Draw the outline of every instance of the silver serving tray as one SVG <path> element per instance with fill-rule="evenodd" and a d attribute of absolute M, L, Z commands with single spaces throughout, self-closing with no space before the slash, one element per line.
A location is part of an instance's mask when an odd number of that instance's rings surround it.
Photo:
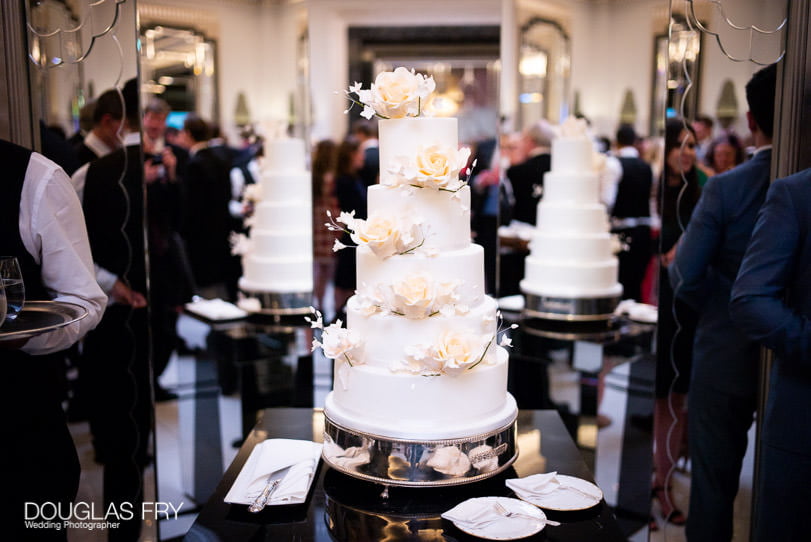
<path fill-rule="evenodd" d="M 58 301 L 26 301 L 16 318 L 0 323 L 0 342 L 29 338 L 61 328 L 85 318 L 88 314 L 85 308 L 76 304 Z"/>
<path fill-rule="evenodd" d="M 488 433 L 462 438 L 423 441 L 398 439 L 365 433 L 338 425 L 325 414 L 323 459 L 331 467 L 352 477 L 389 486 L 426 487 L 438 487 L 460 485 L 479 481 L 494 476 L 508 468 L 518 458 L 516 416 L 506 425 Z M 458 458 L 454 465 L 468 465 L 459 469 L 439 460 L 440 455 Z"/>

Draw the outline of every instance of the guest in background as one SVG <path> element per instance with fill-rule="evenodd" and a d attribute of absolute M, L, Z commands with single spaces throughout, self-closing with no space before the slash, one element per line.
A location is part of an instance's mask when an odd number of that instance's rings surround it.
<path fill-rule="evenodd" d="M 100 322 L 107 299 L 95 281 L 90 249 L 80 204 L 67 176 L 57 165 L 40 154 L 0 139 L 0 156 L 4 170 L 0 183 L 3 187 L 3 196 L 0 200 L 0 254 L 16 257 L 20 265 L 28 300 L 54 300 L 78 304 L 89 312 L 85 318 L 58 330 L 15 343 L 0 343 L 0 356 L 3 362 L 4 391 L 0 396 L 0 408 L 7 414 L 3 461 L 0 470 L 3 482 L 3 497 L 0 501 L 0 515 L 4 537 L 10 540 L 67 540 L 66 530 L 27 529 L 24 522 L 26 502 L 42 504 L 48 503 L 67 509 L 74 500 L 79 485 L 80 469 L 78 457 L 61 408 L 62 393 L 61 384 L 64 371 L 63 356 L 55 354 L 73 345 Z"/>
<path fill-rule="evenodd" d="M 352 124 L 352 136 L 359 142 L 361 150 L 363 154 L 363 164 L 358 173 L 367 187 L 377 183 L 379 176 L 379 147 L 377 126 L 377 122 L 373 120 L 359 119 Z"/>
<path fill-rule="evenodd" d="M 734 134 L 728 133 L 714 139 L 709 145 L 705 162 L 708 167 L 716 174 L 723 173 L 730 170 L 743 162 L 745 157 L 744 150 L 739 138 Z"/>
<path fill-rule="evenodd" d="M 659 316 L 656 345 L 657 354 L 654 417 L 654 463 L 655 473 L 653 490 L 661 508 L 662 515 L 670 524 L 685 525 L 686 517 L 673 504 L 670 482 L 677 460 L 681 456 L 687 421 L 686 405 L 691 371 L 696 314 L 684 301 L 674 298 L 666 270 L 675 256 L 677 242 L 688 223 L 700 196 L 703 173 L 696 167 L 695 136 L 691 127 L 678 118 L 668 120 L 665 130 L 665 164 L 662 183 L 660 258 L 659 275 Z"/>
<path fill-rule="evenodd" d="M 731 294 L 730 313 L 733 323 L 752 339 L 774 351 L 774 363 L 771 369 L 769 389 L 762 427 L 760 471 L 757 477 L 754 542 L 802 541 L 808 538 L 808 505 L 811 500 L 811 347 L 811 211 L 811 169 L 791 176 L 774 181 L 767 193 Z"/>
<path fill-rule="evenodd" d="M 78 121 L 79 123 L 79 127 L 67 140 L 70 145 L 75 148 L 83 141 L 86 136 L 93 128 L 93 112 L 95 105 L 95 101 L 88 101 L 80 108 Z"/>
<path fill-rule="evenodd" d="M 677 249 L 676 257 L 668 271 L 676 297 L 689 305 L 699 314 L 694 345 L 694 358 L 688 403 L 689 417 L 689 445 L 691 465 L 690 505 L 686 534 L 691 542 L 731 541 L 733 534 L 733 506 L 747 444 L 747 434 L 752 424 L 757 403 L 759 348 L 757 342 L 746 337 L 740 328 L 731 321 L 729 309 L 730 293 L 770 180 L 776 66 L 772 65 L 755 74 L 745 88 L 749 107 L 747 120 L 758 149 L 753 159 L 708 181 Z"/>
<path fill-rule="evenodd" d="M 121 146 L 121 135 L 124 123 L 122 98 L 117 89 L 110 89 L 101 94 L 95 102 L 93 110 L 93 127 L 79 145 L 75 148 L 77 157 L 82 165 L 108 154 Z"/>
<path fill-rule="evenodd" d="M 340 144 L 337 151 L 335 180 L 336 194 L 340 210 L 344 212 L 355 211 L 355 218 L 365 219 L 367 215 L 366 196 L 366 186 L 358 173 L 362 166 L 364 157 L 363 153 L 358 142 L 349 138 Z M 345 249 L 337 252 L 337 259 L 335 273 L 335 313 L 341 313 L 348 298 L 353 294 L 356 287 L 356 253 L 354 249 Z M 339 240 L 344 244 L 350 246 L 354 245 L 349 236 L 346 232 Z"/>
<path fill-rule="evenodd" d="M 190 156 L 182 186 L 184 217 L 181 224 L 181 230 L 185 243 L 196 289 L 202 297 L 232 300 L 234 292 L 229 290 L 228 281 L 230 276 L 229 267 L 232 257 L 229 238 L 231 227 L 229 204 L 231 197 L 230 164 L 222 160 L 208 146 L 210 135 L 209 125 L 197 115 L 190 114 L 185 120 L 181 138 L 182 144 L 189 152 Z"/>
<path fill-rule="evenodd" d="M 167 133 L 169 129 L 166 123 L 171 109 L 166 101 L 157 97 L 152 97 L 145 104 L 143 114 L 143 136 L 144 152 L 149 155 L 156 155 L 171 152 L 176 163 L 175 174 L 178 179 L 183 178 L 188 160 L 188 151 L 168 138 Z"/>
<path fill-rule="evenodd" d="M 696 138 L 696 157 L 697 161 L 702 163 L 709 158 L 708 150 L 713 138 L 714 119 L 706 115 L 699 115 L 692 123 L 692 128 Z"/>
<path fill-rule="evenodd" d="M 141 157 L 137 80 L 132 79 L 125 84 L 123 91 L 126 125 L 125 146 L 90 164 L 87 174 L 83 206 L 94 263 L 113 279 L 101 285 L 113 299 L 99 326 L 85 338 L 83 354 L 82 378 L 89 391 L 88 413 L 98 459 L 104 466 L 104 506 L 120 510 L 123 503 L 129 503 L 138 511 L 143 500 L 143 472 L 148 460 L 148 449 L 152 424 L 152 394 L 149 361 L 149 332 L 146 306 L 147 284 L 144 208 L 144 166 Z M 131 520 L 122 519 L 120 528 L 108 530 L 109 541 L 138 541 L 142 519 L 137 513 Z"/>
<path fill-rule="evenodd" d="M 552 126 L 546 120 L 541 120 L 525 129 L 521 140 L 523 151 L 527 156 L 526 160 L 509 168 L 506 173 L 507 177 L 510 181 L 515 197 L 515 206 L 513 210 L 513 219 L 530 224 L 535 225 L 536 221 L 537 205 L 542 196 L 543 176 L 551 168 L 551 143 L 555 136 Z"/>
<path fill-rule="evenodd" d="M 333 233 L 326 228 L 324 224 L 328 221 L 327 210 L 335 217 L 341 212 L 335 192 L 335 177 L 337 153 L 337 145 L 331 140 L 322 140 L 316 144 L 312 154 L 312 172 L 313 223 L 314 279 L 314 306 L 324 312 L 328 285 L 332 283 L 335 273 L 336 257 L 333 247 L 335 237 Z"/>
<path fill-rule="evenodd" d="M 636 147 L 637 135 L 633 127 L 629 125 L 621 125 L 617 132 L 617 156 L 621 169 L 621 176 L 617 185 L 610 213 L 612 228 L 612 232 L 617 234 L 627 249 L 619 253 L 619 281 L 623 287 L 623 298 L 642 302 L 641 287 L 652 254 L 650 204 L 653 175 L 650 166 L 642 160 Z"/>

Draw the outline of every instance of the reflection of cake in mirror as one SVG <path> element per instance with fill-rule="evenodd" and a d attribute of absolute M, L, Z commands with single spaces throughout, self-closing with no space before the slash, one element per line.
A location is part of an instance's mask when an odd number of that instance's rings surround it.
<path fill-rule="evenodd" d="M 254 202 L 254 212 L 248 222 L 250 226 L 249 238 L 242 238 L 235 249 L 242 254 L 243 275 L 239 281 L 239 287 L 248 297 L 260 300 L 255 309 L 283 311 L 310 307 L 313 283 L 311 175 L 306 169 L 305 144 L 300 139 L 280 139 L 267 142 L 264 148 L 264 158 L 261 165 L 261 179 L 259 184 L 250 186 L 245 198 Z M 251 303 L 241 303 L 249 308 Z"/>
<path fill-rule="evenodd" d="M 617 243 L 610 231 L 606 209 L 599 199 L 598 165 L 601 158 L 587 133 L 585 121 L 568 118 L 561 127 L 561 134 L 552 141 L 551 168 L 544 176 L 544 193 L 537 209 L 537 224 L 530 243 L 530 253 L 525 262 L 525 277 L 520 286 L 527 298 L 526 308 L 529 315 L 561 320 L 586 320 L 608 318 L 614 311 L 622 293 L 622 287 L 618 280 Z"/>
<path fill-rule="evenodd" d="M 470 241 L 470 189 L 460 177 L 466 171 L 469 149 L 459 149 L 457 119 L 419 117 L 420 108 L 433 88 L 433 80 L 402 68 L 379 75 L 372 91 L 358 91 L 359 103 L 375 105 L 373 113 L 387 117 L 379 121 L 380 184 L 368 188 L 368 220 L 355 219 L 349 212 L 333 218 L 332 228 L 349 232 L 356 246 L 342 249 L 356 251 L 358 289 L 346 306 L 346 328 L 339 321 L 325 328 L 319 317 L 312 325 L 323 330 L 315 343 L 335 364 L 334 387 L 324 403 L 327 420 L 352 431 L 397 440 L 431 440 L 475 437 L 509 427 L 517 415 L 516 403 L 507 390 L 508 351 L 499 342 L 499 318 L 495 301 L 484 293 L 484 250 Z M 473 471 L 468 460 L 466 472 L 433 468 L 442 477 L 462 476 Z M 513 448 L 503 454 L 503 461 L 512 456 Z"/>

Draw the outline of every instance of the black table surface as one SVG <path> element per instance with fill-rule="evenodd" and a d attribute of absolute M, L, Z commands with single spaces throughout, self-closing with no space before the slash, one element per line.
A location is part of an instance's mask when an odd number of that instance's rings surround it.
<path fill-rule="evenodd" d="M 248 437 L 184 539 L 190 542 L 328 541 L 371 542 L 382 540 L 435 541 L 464 541 L 481 540 L 459 530 L 450 522 L 441 518 L 440 514 L 468 498 L 493 495 L 515 497 L 504 483 L 505 479 L 553 471 L 593 481 L 592 475 L 555 410 L 524 410 L 519 413 L 518 426 L 519 457 L 511 468 L 487 480 L 461 486 L 441 488 L 413 488 L 391 487 L 387 498 L 382 497 L 383 486 L 349 477 L 321 463 L 315 487 L 307 504 L 283 507 L 271 507 L 258 514 L 248 513 L 247 506 L 224 503 L 224 498 L 255 445 L 269 438 L 285 438 L 321 441 L 323 413 L 320 409 L 290 408 L 272 408 L 263 411 L 260 420 Z M 572 512 L 546 511 L 547 516 L 562 523 L 558 527 L 547 526 L 539 533 L 523 540 L 566 541 L 625 541 L 624 537 L 609 507 L 603 501 L 589 510 Z"/>

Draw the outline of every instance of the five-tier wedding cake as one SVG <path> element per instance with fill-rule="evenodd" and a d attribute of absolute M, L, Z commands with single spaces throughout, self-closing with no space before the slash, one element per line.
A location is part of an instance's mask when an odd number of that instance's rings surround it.
<path fill-rule="evenodd" d="M 618 282 L 617 243 L 611 234 L 605 207 L 599 200 L 599 183 L 597 167 L 601 158 L 594 149 L 584 121 L 569 117 L 560 128 L 560 135 L 553 140 L 551 152 L 551 170 L 544 175 L 544 193 L 537 209 L 537 224 L 530 243 L 530 253 L 525 262 L 525 277 L 520 286 L 527 299 L 526 308 L 530 315 L 559 320 L 586 320 L 606 318 L 612 314 L 622 294 L 622 286 Z"/>
<path fill-rule="evenodd" d="M 499 317 L 495 301 L 484 293 L 483 248 L 470 242 L 470 189 L 459 175 L 466 167 L 469 149 L 458 149 L 457 119 L 418 116 L 434 85 L 433 80 L 400 67 L 393 72 L 380 73 L 370 91 L 351 86 L 367 116 L 383 117 L 379 122 L 380 184 L 368 188 L 368 220 L 355 219 L 349 212 L 331 218 L 330 228 L 348 231 L 357 246 L 352 248 L 336 243 L 336 249 L 357 250 L 357 291 L 347 304 L 346 328 L 340 321 L 324 328 L 319 316 L 312 324 L 323 331 L 313 344 L 334 360 L 334 385 L 324 404 L 327 422 L 371 438 L 426 442 L 493 435 L 513 423 L 517 415 L 516 403 L 507 391 L 508 339 L 499 339 Z M 422 466 L 448 476 L 462 476 L 469 470 L 475 474 L 494 469 L 504 446 L 479 448 L 470 456 L 465 446 L 438 446 L 422 458 Z M 324 453 L 332 465 L 342 464 L 335 454 L 328 455 L 329 445 Z"/>
<path fill-rule="evenodd" d="M 250 228 L 249 238 L 242 238 L 235 249 L 242 254 L 243 275 L 239 281 L 239 288 L 254 299 L 265 297 L 271 299 L 270 304 L 264 303 L 261 308 L 283 311 L 310 307 L 313 283 L 311 177 L 306 168 L 305 144 L 302 140 L 289 138 L 268 141 L 265 145 L 260 184 L 250 185 L 246 198 L 254 202 L 254 212 L 249 220 Z"/>

